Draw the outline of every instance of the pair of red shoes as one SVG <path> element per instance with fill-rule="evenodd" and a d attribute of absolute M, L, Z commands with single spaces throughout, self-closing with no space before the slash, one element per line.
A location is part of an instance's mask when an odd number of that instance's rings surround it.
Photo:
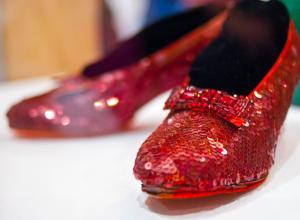
<path fill-rule="evenodd" d="M 273 163 L 277 139 L 291 102 L 292 96 L 300 75 L 300 40 L 285 7 L 276 0 L 265 1 L 253 0 L 240 2 L 232 9 L 226 9 L 213 6 L 200 7 L 188 12 L 167 18 L 147 28 L 134 37 L 123 43 L 103 60 L 84 69 L 81 76 L 63 81 L 58 88 L 46 94 L 26 100 L 12 107 L 8 114 L 10 127 L 22 134 L 34 133 L 63 136 L 82 136 L 95 135 L 113 132 L 123 129 L 140 107 L 159 94 L 181 84 L 175 88 L 166 103 L 165 108 L 170 110 L 170 114 L 142 146 L 137 156 L 134 171 L 136 178 L 142 181 L 142 190 L 160 198 L 190 198 L 245 191 L 258 186 L 265 180 Z"/>

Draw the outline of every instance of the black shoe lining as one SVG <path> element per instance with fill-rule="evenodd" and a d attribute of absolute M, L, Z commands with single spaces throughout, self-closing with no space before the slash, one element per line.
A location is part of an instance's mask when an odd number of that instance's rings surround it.
<path fill-rule="evenodd" d="M 135 36 L 120 44 L 120 46 L 113 51 L 106 57 L 102 60 L 86 67 L 83 71 L 83 75 L 87 77 L 93 77 L 106 72 L 131 65 L 141 59 L 148 56 L 165 47 L 169 44 L 179 39 L 203 24 L 224 10 L 221 6 L 210 5 L 209 6 L 201 7 L 166 18 L 149 26 Z"/>
<path fill-rule="evenodd" d="M 267 1 L 251 0 L 245 0 L 240 3 L 233 9 L 224 25 L 223 30 L 219 38 L 216 40 L 200 54 L 193 64 L 190 72 L 191 84 L 200 88 L 207 88 L 226 91 L 231 94 L 248 95 L 258 84 L 264 77 L 275 63 L 284 47 L 287 40 L 289 25 L 289 16 L 287 10 L 283 4 L 276 0 Z"/>

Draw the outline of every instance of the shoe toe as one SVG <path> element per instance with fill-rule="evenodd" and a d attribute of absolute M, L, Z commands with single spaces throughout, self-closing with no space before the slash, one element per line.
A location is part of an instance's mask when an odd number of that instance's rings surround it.
<path fill-rule="evenodd" d="M 52 97 L 55 92 L 55 90 L 46 94 L 32 98 L 26 99 L 15 105 L 11 107 L 7 113 L 8 123 L 9 121 L 9 126 L 13 129 L 21 131 L 52 131 L 56 128 L 58 124 L 63 125 L 67 125 L 70 119 L 62 116 L 63 112 L 63 106 L 56 104 L 52 101 Z"/>
<path fill-rule="evenodd" d="M 53 91 L 38 97 L 27 99 L 15 105 L 8 111 L 7 115 L 9 123 L 9 126 L 17 131 L 25 131 L 27 134 L 32 133 L 34 137 L 34 133 L 39 136 L 44 134 L 47 136 L 85 136 L 108 133 L 112 131 L 119 130 L 124 123 L 121 120 L 121 112 L 120 115 L 117 106 L 112 106 L 110 107 L 103 103 L 102 99 L 98 100 L 92 90 L 81 94 L 62 93 L 62 91 L 54 90 Z M 113 100 L 109 104 L 113 105 L 117 102 Z"/>
<path fill-rule="evenodd" d="M 142 146 L 138 154 L 134 170 L 136 178 L 142 181 L 144 191 L 152 194 L 169 193 L 185 193 L 183 192 L 196 193 L 215 191 L 229 185 L 236 184 L 240 181 L 234 161 L 235 153 L 230 140 L 236 130 L 236 128 L 213 114 L 199 113 L 191 111 L 182 111 L 170 115 L 162 124 L 146 141 Z"/>

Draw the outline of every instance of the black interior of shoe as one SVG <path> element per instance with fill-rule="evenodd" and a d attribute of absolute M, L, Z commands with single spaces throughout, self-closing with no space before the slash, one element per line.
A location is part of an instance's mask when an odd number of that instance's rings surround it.
<path fill-rule="evenodd" d="M 284 47 L 287 40 L 289 25 L 289 16 L 287 10 L 283 4 L 276 0 L 267 1 L 251 0 L 244 0 L 233 9 L 223 28 L 223 30 L 219 38 L 212 43 L 195 61 L 190 72 L 191 84 L 200 88 L 208 88 L 225 91 L 231 94 L 248 95 L 258 84 L 264 77 L 275 63 Z"/>
<path fill-rule="evenodd" d="M 225 8 L 213 5 L 208 5 L 210 6 L 201 7 L 182 13 L 172 16 L 166 18 L 149 26 L 135 36 L 120 44 L 120 46 L 113 51 L 106 57 L 102 60 L 86 67 L 83 71 L 83 75 L 87 77 L 92 77 L 97 76 L 102 73 L 123 67 L 130 65 L 145 57 L 146 57 L 165 47 L 169 44 L 179 39 L 196 28 L 200 26 L 219 13 Z"/>

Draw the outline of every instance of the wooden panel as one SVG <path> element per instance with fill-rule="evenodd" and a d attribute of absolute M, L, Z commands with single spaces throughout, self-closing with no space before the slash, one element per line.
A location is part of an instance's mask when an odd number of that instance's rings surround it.
<path fill-rule="evenodd" d="M 6 67 L 6 72 L 8 75 L 7 79 L 17 79 L 35 76 L 47 75 L 59 72 L 72 72 L 76 71 L 88 62 L 95 59 L 99 54 L 99 39 L 97 27 L 100 18 L 99 14 L 101 10 L 101 0 L 1 0 L 5 12 L 4 19 L 4 52 Z"/>

